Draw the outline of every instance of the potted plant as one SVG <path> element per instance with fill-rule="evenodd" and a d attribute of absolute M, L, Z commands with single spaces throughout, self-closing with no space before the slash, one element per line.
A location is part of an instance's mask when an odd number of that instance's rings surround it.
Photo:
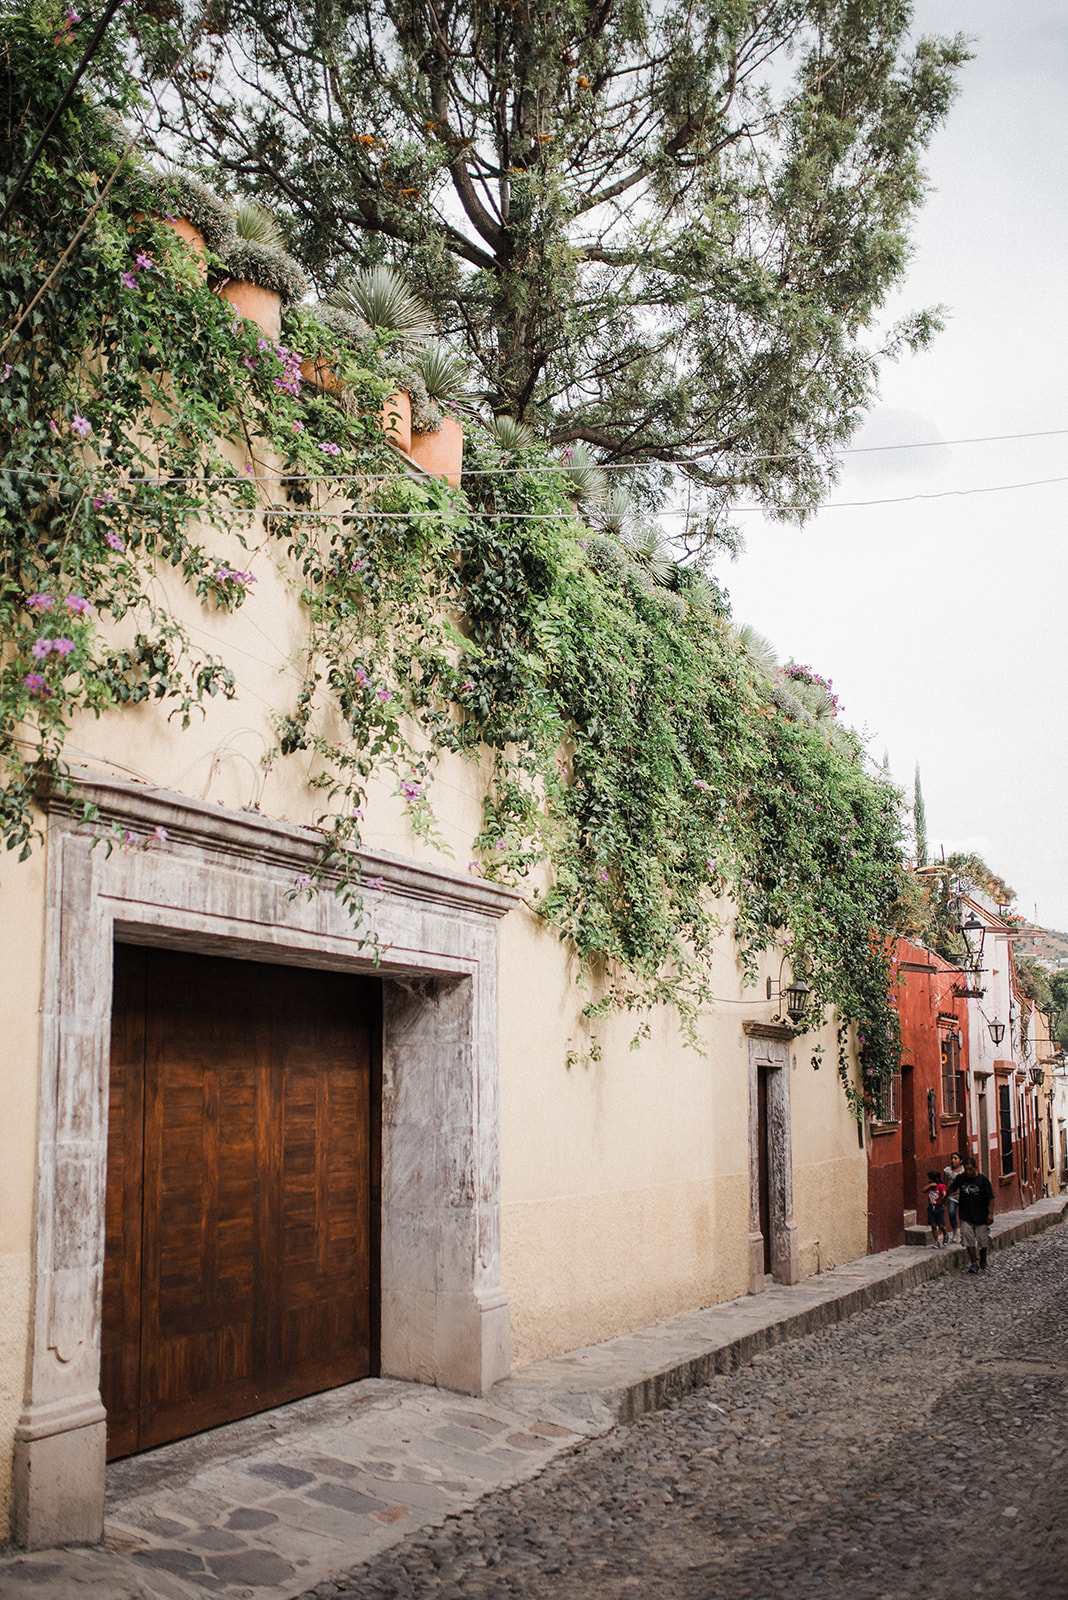
<path fill-rule="evenodd" d="M 424 342 L 434 331 L 429 309 L 393 268 L 381 265 L 360 271 L 330 295 L 326 303 L 317 308 L 317 319 L 348 345 L 359 345 L 372 336 L 388 349 Z M 397 388 L 382 404 L 382 426 L 389 439 L 407 454 L 412 448 L 412 403 L 409 391 L 400 381 Z M 335 389 L 340 381 L 330 360 L 321 358 L 302 365 L 304 379 L 322 389 Z"/>
<path fill-rule="evenodd" d="M 412 360 L 412 366 L 427 395 L 428 405 L 413 413 L 411 448 L 411 457 L 429 474 L 443 477 L 455 487 L 459 485 L 462 470 L 463 448 L 463 426 L 454 409 L 466 403 L 467 368 L 464 362 L 441 344 L 433 344 L 419 351 Z"/>
<path fill-rule="evenodd" d="M 282 250 L 280 230 L 271 215 L 253 202 L 243 200 L 235 210 L 235 242 L 222 253 L 229 275 L 220 286 L 221 295 L 231 302 L 242 317 L 256 323 L 274 344 L 280 340 L 282 305 L 301 300 L 308 283 L 296 262 Z"/>
<path fill-rule="evenodd" d="M 198 258 L 198 269 L 202 282 L 206 277 L 208 251 L 223 257 L 235 243 L 235 213 L 228 203 L 199 181 L 180 171 L 139 175 L 140 183 L 145 196 L 146 210 L 138 216 L 148 214 L 164 222 Z"/>

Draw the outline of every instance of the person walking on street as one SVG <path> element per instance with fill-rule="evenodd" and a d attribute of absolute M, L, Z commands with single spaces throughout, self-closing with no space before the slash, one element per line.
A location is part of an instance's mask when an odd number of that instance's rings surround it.
<path fill-rule="evenodd" d="M 947 1191 L 947 1215 L 950 1235 L 953 1241 L 959 1242 L 958 1209 L 958 1203 L 956 1199 L 949 1199 L 948 1192 L 954 1180 L 963 1173 L 963 1164 L 958 1151 L 953 1151 L 950 1156 L 948 1165 L 943 1169 L 943 1176 Z"/>
<path fill-rule="evenodd" d="M 988 1176 L 978 1171 L 978 1164 L 973 1156 L 965 1156 L 963 1170 L 954 1180 L 949 1191 L 958 1201 L 961 1240 L 966 1246 L 970 1260 L 969 1272 L 975 1274 L 987 1269 L 990 1229 L 994 1213 L 994 1192 Z"/>
<path fill-rule="evenodd" d="M 927 1221 L 932 1232 L 933 1248 L 943 1248 L 948 1242 L 948 1235 L 945 1223 L 945 1210 L 944 1203 L 946 1188 L 937 1169 L 930 1169 L 928 1173 L 928 1183 L 926 1188 L 927 1202 Z"/>

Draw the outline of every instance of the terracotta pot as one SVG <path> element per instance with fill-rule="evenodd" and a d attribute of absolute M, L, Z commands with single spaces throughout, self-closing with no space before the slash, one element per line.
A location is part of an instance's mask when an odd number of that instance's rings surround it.
<path fill-rule="evenodd" d="M 461 423 L 455 417 L 445 416 L 439 430 L 425 433 L 417 432 L 412 434 L 410 454 L 417 464 L 432 475 L 445 478 L 453 487 L 460 485 L 463 453 L 463 431 Z"/>
<path fill-rule="evenodd" d="M 409 395 L 401 391 L 391 395 L 384 401 L 382 409 L 382 427 L 389 441 L 405 452 L 411 453 L 413 442 L 411 422 L 411 404 Z"/>
<path fill-rule="evenodd" d="M 156 217 L 152 220 L 162 223 L 173 231 L 180 240 L 187 245 L 193 254 L 198 257 L 197 266 L 198 274 L 202 282 L 207 278 L 207 245 L 203 234 L 187 219 L 179 217 Z M 145 213 L 136 213 L 135 221 L 145 220 Z"/>
<path fill-rule="evenodd" d="M 382 427 L 391 442 L 407 453 L 411 450 L 411 408 L 410 397 L 401 390 L 386 398 L 382 405 L 381 416 Z M 301 363 L 302 380 L 310 387 L 326 393 L 339 393 L 343 386 L 340 377 L 327 357 L 321 357 L 305 360 Z"/>
<path fill-rule="evenodd" d="M 230 301 L 240 316 L 257 324 L 272 343 L 278 343 L 281 331 L 281 295 L 275 291 L 267 289 L 246 280 L 229 279 L 223 284 L 220 291 L 223 297 Z"/>

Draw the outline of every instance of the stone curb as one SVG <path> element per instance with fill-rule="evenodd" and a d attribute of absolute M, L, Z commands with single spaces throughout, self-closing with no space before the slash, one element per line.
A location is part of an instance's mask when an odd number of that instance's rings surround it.
<path fill-rule="evenodd" d="M 663 1407 L 720 1374 L 730 1372 L 780 1344 L 836 1322 L 961 1266 L 968 1258 L 960 1245 L 921 1253 L 911 1245 L 851 1262 L 794 1286 L 775 1286 L 762 1294 L 746 1297 L 536 1364 L 495 1386 L 491 1393 L 519 1409 L 540 1402 L 542 1411 L 584 1433 L 598 1432 Z M 1060 1196 L 994 1220 L 990 1248 L 994 1253 L 1061 1222 L 1068 1211 L 1068 1196 Z M 650 1367 L 649 1358 L 666 1347 L 676 1347 L 668 1359 Z M 745 1331 L 730 1331 L 741 1321 L 751 1324 Z"/>

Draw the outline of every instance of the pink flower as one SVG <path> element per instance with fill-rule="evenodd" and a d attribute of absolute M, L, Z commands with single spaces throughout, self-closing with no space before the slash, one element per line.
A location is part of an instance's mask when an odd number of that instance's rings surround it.
<path fill-rule="evenodd" d="M 319 441 L 318 448 L 325 454 L 332 456 L 339 456 L 341 452 L 341 448 L 337 444 L 326 441 Z"/>
<path fill-rule="evenodd" d="M 28 597 L 26 603 L 27 609 L 51 612 L 54 608 L 54 598 L 48 593 L 35 593 Z"/>
<path fill-rule="evenodd" d="M 693 786 L 699 789 L 707 791 L 709 787 L 708 783 L 704 780 L 696 779 Z"/>
<path fill-rule="evenodd" d="M 65 603 L 69 611 L 76 614 L 89 612 L 93 609 L 91 603 L 82 597 L 77 595 L 71 595 L 66 598 Z"/>
<path fill-rule="evenodd" d="M 357 683 L 362 686 L 366 685 L 369 681 L 368 674 L 361 668 L 356 668 L 355 677 Z"/>
<path fill-rule="evenodd" d="M 60 637 L 51 641 L 54 652 L 63 657 L 69 656 L 75 650 L 75 641 L 69 638 L 64 637 Z"/>
<path fill-rule="evenodd" d="M 296 433 L 303 431 L 305 426 L 303 422 L 297 421 L 292 422 L 292 430 Z"/>
<path fill-rule="evenodd" d="M 124 287 L 128 290 L 136 290 L 137 286 L 137 281 L 135 273 L 130 271 L 122 272 L 121 280 Z"/>
<path fill-rule="evenodd" d="M 153 832 L 154 838 L 159 842 L 166 842 L 168 837 L 166 828 L 160 826 L 156 826 Z"/>
<path fill-rule="evenodd" d="M 401 787 L 402 794 L 405 798 L 410 800 L 419 797 L 422 788 L 418 782 L 405 782 Z"/>
<path fill-rule="evenodd" d="M 92 430 L 92 425 L 90 421 L 83 416 L 76 412 L 71 423 L 71 430 L 81 438 L 85 438 Z"/>
<path fill-rule="evenodd" d="M 35 659 L 40 660 L 46 657 L 52 652 L 53 644 L 51 639 L 42 637 L 36 640 L 31 649 L 31 654 Z"/>
<path fill-rule="evenodd" d="M 45 678 L 39 673 L 32 672 L 24 676 L 23 682 L 25 686 L 33 694 L 46 695 L 50 692 Z"/>
<path fill-rule="evenodd" d="M 597 875 L 598 879 L 605 882 L 609 881 L 609 872 L 603 867 L 597 869 Z"/>
<path fill-rule="evenodd" d="M 367 880 L 367 887 L 374 890 L 381 890 L 384 884 L 384 880 L 381 876 Z"/>
<path fill-rule="evenodd" d="M 298 887 L 305 888 L 309 887 L 311 883 L 311 877 L 307 874 L 300 874 L 296 879 Z"/>
<path fill-rule="evenodd" d="M 125 546 L 121 537 L 116 533 L 112 531 L 108 531 L 105 535 L 105 541 L 109 547 L 121 553 L 125 551 Z"/>
<path fill-rule="evenodd" d="M 377 692 L 379 700 L 384 704 L 388 702 L 391 698 L 391 692 L 387 689 L 383 688 Z"/>

